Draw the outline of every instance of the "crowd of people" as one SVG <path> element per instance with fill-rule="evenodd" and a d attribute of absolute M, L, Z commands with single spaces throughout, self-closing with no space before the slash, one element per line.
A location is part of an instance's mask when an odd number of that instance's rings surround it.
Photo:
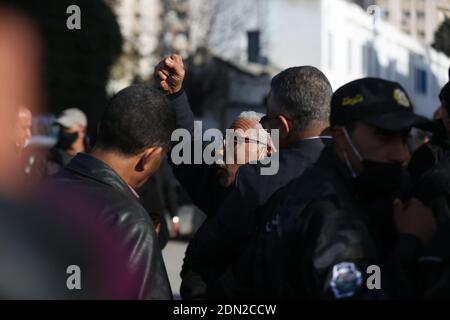
<path fill-rule="evenodd" d="M 439 116 L 432 121 L 415 113 L 413 103 L 404 88 L 398 83 L 378 78 L 364 78 L 347 83 L 334 92 L 325 74 L 311 66 L 292 67 L 281 72 L 272 79 L 265 114 L 249 111 L 241 113 L 229 127 L 240 133 L 233 143 L 234 162 L 175 164 L 172 158 L 172 133 L 179 128 L 194 134 L 194 116 L 182 84 L 187 73 L 180 55 L 168 55 L 155 68 L 153 85 L 132 85 L 120 91 L 109 100 L 98 126 L 98 133 L 92 148 L 86 134 L 87 118 L 81 110 L 69 108 L 55 119 L 58 132 L 57 143 L 42 156 L 30 145 L 32 112 L 42 109 L 37 62 L 40 50 L 38 37 L 28 20 L 15 11 L 2 9 L 0 15 L 0 176 L 0 299 L 148 299 L 167 300 L 173 297 L 161 250 L 168 238 L 161 238 L 163 217 L 153 214 L 154 198 L 145 196 L 148 184 L 161 166 L 169 166 L 195 205 L 208 217 L 189 243 L 180 272 L 182 280 L 180 291 L 182 299 L 450 299 L 450 139 L 450 82 L 441 89 Z M 418 148 L 413 147 L 410 132 L 415 128 L 431 133 L 431 139 Z M 268 165 L 263 160 L 276 155 L 279 165 L 276 174 L 264 175 L 260 170 Z M 79 268 L 81 280 L 71 277 L 72 266 Z M 224 147 L 217 157 L 224 159 L 230 150 Z M 257 153 L 249 152 L 256 143 Z M 189 157 L 196 157 L 193 146 Z M 236 161 L 242 155 L 246 163 Z M 254 135 L 255 130 L 266 133 Z"/>

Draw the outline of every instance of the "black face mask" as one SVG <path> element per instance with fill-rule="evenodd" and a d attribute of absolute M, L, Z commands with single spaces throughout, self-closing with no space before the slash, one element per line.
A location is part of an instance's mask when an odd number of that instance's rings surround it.
<path fill-rule="evenodd" d="M 64 150 L 70 149 L 74 142 L 77 140 L 78 136 L 78 132 L 70 133 L 60 130 L 58 136 L 58 141 L 56 145 L 56 147 Z"/>
<path fill-rule="evenodd" d="M 388 255 L 391 251 L 397 235 L 393 215 L 393 200 L 397 198 L 404 200 L 407 193 L 409 180 L 407 171 L 400 163 L 385 163 L 363 160 L 363 172 L 358 176 L 353 179 L 355 191 L 357 195 L 363 202 L 367 216 L 377 235 L 383 252 Z"/>
<path fill-rule="evenodd" d="M 374 200 L 381 199 L 392 200 L 400 196 L 406 174 L 405 170 L 401 163 L 385 163 L 366 160 L 362 160 L 363 170 L 361 174 L 353 179 L 356 193 L 363 198 L 370 198 Z"/>
<path fill-rule="evenodd" d="M 364 159 L 357 150 L 352 141 L 345 128 L 343 130 L 347 140 L 352 147 L 354 152 L 361 161 L 363 168 L 362 173 L 357 176 L 354 172 L 347 157 L 346 158 L 347 165 L 352 172 L 354 179 L 355 192 L 362 198 L 366 200 L 393 200 L 401 195 L 405 183 L 406 171 L 402 163 L 386 163 Z"/>

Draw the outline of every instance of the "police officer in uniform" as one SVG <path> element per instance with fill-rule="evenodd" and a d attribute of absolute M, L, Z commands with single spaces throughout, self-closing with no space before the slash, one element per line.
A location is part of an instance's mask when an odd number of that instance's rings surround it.
<path fill-rule="evenodd" d="M 413 113 L 411 101 L 399 84 L 375 78 L 366 78 L 346 84 L 333 95 L 330 120 L 333 144 L 324 150 L 318 162 L 272 197 L 257 230 L 252 239 L 235 263 L 224 273 L 211 290 L 211 296 L 219 298 L 234 298 L 239 297 L 287 299 L 400 298 L 416 297 L 422 289 L 418 280 L 418 259 L 422 252 L 424 244 L 430 239 L 435 229 L 435 221 L 431 211 L 416 199 L 398 199 L 405 175 L 404 167 L 410 156 L 406 141 L 411 128 L 429 124 L 428 120 Z"/>

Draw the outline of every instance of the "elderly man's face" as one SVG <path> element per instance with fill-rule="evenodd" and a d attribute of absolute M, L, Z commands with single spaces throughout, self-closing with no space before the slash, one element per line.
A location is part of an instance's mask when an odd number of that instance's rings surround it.
<path fill-rule="evenodd" d="M 235 130 L 235 134 L 232 138 L 232 141 L 228 140 L 228 145 L 224 144 L 224 158 L 225 164 L 220 172 L 220 182 L 222 186 L 227 187 L 234 183 L 237 172 L 241 165 L 254 161 L 260 160 L 262 156 L 261 153 L 261 147 L 267 148 L 268 142 L 267 144 L 262 141 L 258 141 L 257 137 L 254 136 L 258 129 L 257 129 L 259 122 L 254 119 L 244 119 L 240 118 L 235 121 L 231 127 L 231 129 Z M 233 154 L 232 161 L 226 157 L 231 158 L 227 151 Z M 263 154 L 267 154 L 267 150 Z"/>

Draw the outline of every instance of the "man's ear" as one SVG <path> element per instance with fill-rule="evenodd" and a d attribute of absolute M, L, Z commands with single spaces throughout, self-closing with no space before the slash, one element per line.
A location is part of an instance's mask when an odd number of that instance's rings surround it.
<path fill-rule="evenodd" d="M 136 171 L 140 172 L 144 171 L 149 168 L 148 167 L 153 165 L 155 160 L 160 158 L 164 152 L 163 148 L 161 147 L 153 147 L 145 150 L 141 155 L 135 167 Z"/>
<path fill-rule="evenodd" d="M 288 137 L 291 130 L 288 120 L 282 115 L 280 115 L 278 119 L 279 119 L 280 127 L 279 126 L 280 134 L 280 138 L 284 138 L 284 139 Z"/>

